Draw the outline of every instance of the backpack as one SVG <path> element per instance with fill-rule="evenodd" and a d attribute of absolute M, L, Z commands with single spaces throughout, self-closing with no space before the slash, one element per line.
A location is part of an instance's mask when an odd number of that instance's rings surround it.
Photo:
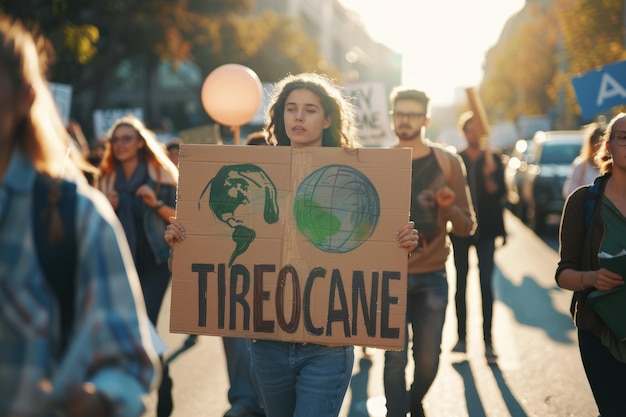
<path fill-rule="evenodd" d="M 34 185 L 32 219 L 35 246 L 38 259 L 45 277 L 57 300 L 60 309 L 61 353 L 67 348 L 75 313 L 77 243 L 75 227 L 77 194 L 76 184 L 62 179 L 55 179 L 42 173 L 37 173 Z"/>

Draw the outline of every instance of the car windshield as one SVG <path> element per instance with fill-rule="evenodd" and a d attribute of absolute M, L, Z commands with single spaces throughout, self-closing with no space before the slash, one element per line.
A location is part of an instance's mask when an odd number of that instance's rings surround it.
<path fill-rule="evenodd" d="M 579 155 L 581 147 L 581 143 L 567 143 L 545 142 L 541 154 L 541 164 L 569 164 Z"/>

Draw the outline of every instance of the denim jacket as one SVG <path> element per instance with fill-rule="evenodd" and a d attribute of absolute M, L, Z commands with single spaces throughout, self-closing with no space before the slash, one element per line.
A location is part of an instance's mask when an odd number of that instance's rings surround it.
<path fill-rule="evenodd" d="M 161 264 L 166 263 L 170 255 L 170 248 L 163 236 L 167 226 L 167 222 L 162 218 L 156 210 L 148 208 L 144 211 L 143 220 L 144 231 L 149 244 L 154 254 L 156 263 Z M 171 185 L 162 183 L 158 188 L 157 196 L 157 200 L 161 200 L 167 205 L 171 207 L 176 207 L 176 187 Z M 151 176 L 146 184 L 156 191 L 157 187 L 155 180 Z"/>
<path fill-rule="evenodd" d="M 146 206 L 143 215 L 143 225 L 146 237 L 151 248 L 154 254 L 156 263 L 160 265 L 166 262 L 169 257 L 169 246 L 163 236 L 167 226 L 167 221 L 161 217 L 157 211 Z M 157 200 L 162 200 L 166 206 L 176 207 L 176 182 L 168 172 L 160 167 L 159 172 L 155 167 L 149 164 L 148 167 L 149 177 L 146 183 L 149 187 L 156 191 L 157 196 Z M 102 178 L 98 182 L 98 187 L 105 195 L 109 191 L 114 189 L 115 179 L 115 172 Z"/>

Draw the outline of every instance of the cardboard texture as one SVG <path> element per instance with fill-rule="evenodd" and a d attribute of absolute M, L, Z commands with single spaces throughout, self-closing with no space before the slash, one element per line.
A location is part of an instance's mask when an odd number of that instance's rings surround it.
<path fill-rule="evenodd" d="M 217 124 L 212 124 L 183 130 L 179 132 L 179 136 L 182 142 L 190 144 L 222 144 L 223 142 L 220 131 L 220 126 Z"/>
<path fill-rule="evenodd" d="M 331 345 L 355 345 L 400 350 L 404 345 L 407 277 L 407 251 L 397 246 L 394 233 L 408 221 L 410 199 L 411 149 L 355 149 L 325 148 L 258 147 L 182 144 L 180 149 L 177 217 L 185 227 L 186 239 L 174 247 L 172 265 L 171 332 L 274 340 Z"/>
<path fill-rule="evenodd" d="M 481 136 L 489 136 L 489 125 L 484 107 L 481 98 L 473 87 L 466 87 L 466 93 L 470 107 L 476 119 L 476 124 L 479 130 Z"/>

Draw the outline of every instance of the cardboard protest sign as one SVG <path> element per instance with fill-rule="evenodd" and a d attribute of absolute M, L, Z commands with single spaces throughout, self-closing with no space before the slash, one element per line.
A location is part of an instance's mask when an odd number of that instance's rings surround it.
<path fill-rule="evenodd" d="M 481 99 L 474 87 L 468 87 L 465 89 L 469 104 L 474 116 L 476 126 L 480 135 L 487 140 L 487 144 L 488 146 L 489 125 L 484 107 Z"/>
<path fill-rule="evenodd" d="M 394 349 L 403 348 L 405 330 L 407 251 L 397 246 L 394 232 L 408 222 L 411 172 L 411 149 L 370 149 L 258 147 L 183 144 L 180 151 L 177 217 L 185 227 L 186 239 L 174 247 L 170 331 L 178 333 L 201 334 L 335 345 L 357 345 Z"/>
<path fill-rule="evenodd" d="M 220 124 L 211 124 L 179 131 L 179 136 L 183 143 L 192 144 L 223 144 L 223 142 L 220 131 Z"/>

